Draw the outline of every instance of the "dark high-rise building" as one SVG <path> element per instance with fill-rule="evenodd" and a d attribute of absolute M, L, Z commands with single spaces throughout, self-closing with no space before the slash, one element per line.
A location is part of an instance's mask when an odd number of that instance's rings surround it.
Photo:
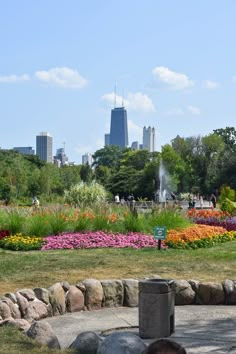
<path fill-rule="evenodd" d="M 112 109 L 111 114 L 110 136 L 110 140 L 109 145 L 117 145 L 123 148 L 128 146 L 128 138 L 127 117 L 127 112 L 124 107 L 119 107 L 121 108 L 116 108 Z"/>
<path fill-rule="evenodd" d="M 37 136 L 36 137 L 36 155 L 38 155 L 40 159 L 51 163 L 53 162 L 52 149 L 52 137 L 46 132 L 42 132 Z"/>
<path fill-rule="evenodd" d="M 30 146 L 28 147 L 14 147 L 13 150 L 17 151 L 22 154 L 34 155 L 35 154 L 35 150 L 31 147 Z"/>
<path fill-rule="evenodd" d="M 110 134 L 105 134 L 105 146 L 109 146 L 110 144 Z"/>

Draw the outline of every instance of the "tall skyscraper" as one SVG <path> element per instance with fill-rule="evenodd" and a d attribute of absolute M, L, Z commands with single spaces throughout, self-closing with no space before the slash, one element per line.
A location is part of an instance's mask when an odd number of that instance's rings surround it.
<path fill-rule="evenodd" d="M 117 145 L 122 148 L 127 147 L 128 145 L 128 138 L 127 117 L 127 112 L 124 107 L 118 107 L 120 108 L 116 108 L 112 109 L 111 114 L 110 136 L 110 141 L 109 145 Z"/>
<path fill-rule="evenodd" d="M 51 163 L 53 162 L 52 145 L 52 138 L 48 132 L 41 132 L 40 134 L 36 136 L 36 155 L 38 155 L 40 159 Z"/>
<path fill-rule="evenodd" d="M 155 150 L 155 129 L 154 127 L 152 128 L 149 126 L 147 129 L 144 125 L 143 132 L 143 149 L 147 149 L 150 152 L 154 152 Z"/>

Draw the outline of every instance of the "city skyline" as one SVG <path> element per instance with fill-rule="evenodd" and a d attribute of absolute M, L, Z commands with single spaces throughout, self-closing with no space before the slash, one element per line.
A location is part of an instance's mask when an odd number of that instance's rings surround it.
<path fill-rule="evenodd" d="M 177 135 L 184 137 L 210 134 L 216 128 L 235 127 L 236 119 L 235 92 L 236 88 L 235 39 L 234 35 L 236 27 L 234 16 L 236 5 L 235 0 L 213 0 L 193 2 L 186 0 L 173 1 L 149 0 L 120 0 L 119 4 L 113 0 L 88 0 L 52 1 L 43 0 L 33 3 L 28 0 L 10 0 L 2 3 L 0 17 L 3 30 L 0 34 L 1 47 L 0 70 L 0 115 L 1 119 L 0 148 L 7 149 L 23 146 L 35 147 L 35 137 L 40 130 L 52 133 L 54 146 L 59 148 L 65 141 L 66 153 L 71 161 L 81 163 L 82 155 L 96 151 L 104 146 L 104 133 L 109 131 L 110 119 L 110 112 L 114 105 L 114 93 L 112 88 L 116 86 L 116 106 L 125 106 L 128 112 L 129 145 L 135 141 L 142 141 L 142 131 L 144 126 L 156 127 L 157 151 Z"/>

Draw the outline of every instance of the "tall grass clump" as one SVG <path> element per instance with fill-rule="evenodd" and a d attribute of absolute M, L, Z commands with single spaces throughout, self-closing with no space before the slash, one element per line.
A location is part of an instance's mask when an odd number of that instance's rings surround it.
<path fill-rule="evenodd" d="M 50 229 L 50 233 L 54 235 L 57 235 L 68 230 L 69 220 L 69 219 L 68 215 L 64 212 L 63 208 L 56 208 L 50 212 L 48 216 L 48 221 Z"/>
<path fill-rule="evenodd" d="M 156 226 L 166 226 L 168 230 L 169 229 L 187 228 L 190 224 L 191 226 L 191 222 L 181 210 L 174 209 L 170 209 L 168 208 L 164 209 L 158 208 L 160 209 L 154 209 L 152 213 L 147 215 L 147 220 L 146 227 L 148 228 L 150 232 L 153 232 L 153 228 Z"/>
<path fill-rule="evenodd" d="M 28 220 L 26 227 L 26 234 L 31 235 L 40 236 L 42 237 L 48 235 L 50 232 L 50 227 L 47 215 L 38 213 L 40 214 L 35 214 L 31 216 Z"/>
<path fill-rule="evenodd" d="M 23 232 L 25 222 L 26 218 L 18 209 L 8 209 L 6 213 L 6 217 L 3 224 L 5 229 L 9 230 L 11 235 L 13 235 L 18 233 Z"/>
<path fill-rule="evenodd" d="M 144 219 L 143 215 L 138 215 L 132 212 L 128 212 L 127 215 L 124 216 L 123 225 L 125 233 L 126 232 L 143 232 L 145 228 L 144 223 Z"/>

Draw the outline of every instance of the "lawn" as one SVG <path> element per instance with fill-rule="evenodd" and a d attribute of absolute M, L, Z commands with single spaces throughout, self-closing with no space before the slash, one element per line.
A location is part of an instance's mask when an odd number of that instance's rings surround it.
<path fill-rule="evenodd" d="M 54 283 L 60 281 L 65 280 L 72 284 L 74 284 L 86 278 L 107 279 L 112 278 L 141 278 L 148 275 L 157 274 L 163 277 L 177 279 L 194 279 L 204 281 L 222 281 L 227 278 L 231 279 L 235 279 L 236 255 L 236 241 L 230 241 L 211 248 L 202 248 L 193 250 L 171 249 L 158 251 L 157 249 L 114 249 L 110 248 L 106 249 L 57 250 L 47 251 L 41 251 L 17 252 L 0 249 L 1 266 L 0 281 L 0 294 L 22 288 L 48 287 Z"/>
<path fill-rule="evenodd" d="M 26 336 L 22 333 L 16 329 L 9 327 L 5 326 L 0 328 L 0 343 L 1 341 L 0 352 L 2 354 L 18 354 L 27 352 L 37 354 L 72 354 L 76 352 L 72 350 L 56 350 L 50 349 L 45 346 L 42 346 L 35 341 Z"/>

